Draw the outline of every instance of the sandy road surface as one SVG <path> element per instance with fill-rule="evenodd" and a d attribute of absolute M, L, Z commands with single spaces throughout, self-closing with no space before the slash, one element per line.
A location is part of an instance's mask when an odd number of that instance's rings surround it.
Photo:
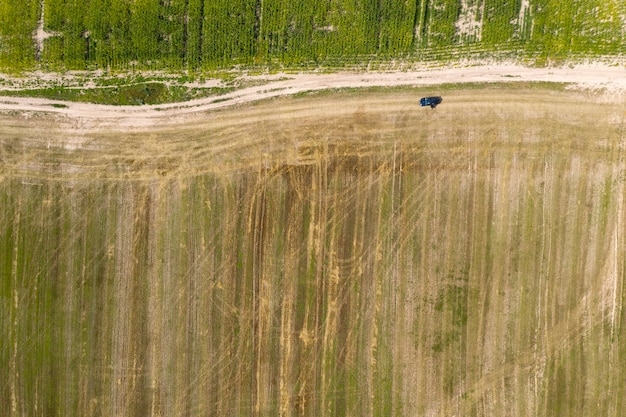
<path fill-rule="evenodd" d="M 83 103 L 63 102 L 66 107 L 54 107 L 59 101 L 35 98 L 0 97 L 0 111 L 42 111 L 124 128 L 143 127 L 165 122 L 175 116 L 212 110 L 268 98 L 308 91 L 336 88 L 413 85 L 433 85 L 445 83 L 538 81 L 571 83 L 582 88 L 605 91 L 607 100 L 615 102 L 623 102 L 626 95 L 626 69 L 622 66 L 610 66 L 601 64 L 555 68 L 530 68 L 517 65 L 499 65 L 428 69 L 417 71 L 316 74 L 297 74 L 251 77 L 256 82 L 265 82 L 261 85 L 245 88 L 223 95 L 190 101 L 183 103 L 174 103 L 151 106 L 114 106 Z"/>

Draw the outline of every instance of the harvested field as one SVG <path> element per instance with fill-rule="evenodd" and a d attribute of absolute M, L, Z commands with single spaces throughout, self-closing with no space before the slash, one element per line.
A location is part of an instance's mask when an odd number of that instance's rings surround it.
<path fill-rule="evenodd" d="M 590 93 L 501 86 L 483 89 L 451 88 L 436 111 L 417 107 L 417 99 L 433 89 L 392 89 L 311 94 L 296 98 L 279 98 L 176 119 L 123 131 L 42 113 L 0 114 L 0 369 L 8 370 L 0 382 L 0 407 L 10 415 L 171 416 L 494 416 L 621 416 L 625 408 L 626 342 L 622 337 L 625 265 L 625 107 Z"/>

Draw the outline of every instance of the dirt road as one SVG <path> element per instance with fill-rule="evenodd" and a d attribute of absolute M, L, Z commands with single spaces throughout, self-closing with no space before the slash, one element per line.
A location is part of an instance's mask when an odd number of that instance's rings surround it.
<path fill-rule="evenodd" d="M 553 68 L 531 68 L 510 64 L 447 68 L 437 68 L 403 72 L 379 72 L 316 74 L 310 73 L 247 77 L 256 86 L 244 88 L 223 95 L 185 102 L 148 106 L 114 106 L 83 103 L 64 102 L 35 98 L 0 97 L 0 111 L 47 112 L 119 127 L 123 129 L 149 126 L 169 120 L 175 116 L 218 109 L 230 106 L 279 96 L 326 89 L 384 86 L 419 85 L 434 85 L 446 83 L 539 81 L 571 83 L 574 87 L 605 92 L 605 101 L 623 102 L 626 96 L 626 69 L 622 66 L 610 66 L 601 64 Z M 207 80 L 206 85 L 216 85 L 216 80 Z"/>

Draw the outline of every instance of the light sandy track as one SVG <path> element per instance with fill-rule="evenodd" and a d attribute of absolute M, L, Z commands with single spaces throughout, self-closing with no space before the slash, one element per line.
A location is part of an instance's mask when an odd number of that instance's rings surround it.
<path fill-rule="evenodd" d="M 570 83 L 581 88 L 606 91 L 606 98 L 611 101 L 623 102 L 626 95 L 626 70 L 625 66 L 590 65 L 554 68 L 530 68 L 517 65 L 499 65 L 428 69 L 419 71 L 397 72 L 381 72 L 314 74 L 296 74 L 253 77 L 255 83 L 266 81 L 261 85 L 245 88 L 227 94 L 181 103 L 174 103 L 150 106 L 116 106 L 56 101 L 47 99 L 11 97 L 0 97 L 0 111 L 47 112 L 123 128 L 144 127 L 167 121 L 173 117 L 192 113 L 208 111 L 245 103 L 279 96 L 296 94 L 301 92 L 327 89 L 381 86 L 422 85 L 435 85 L 444 83 L 537 81 Z M 62 103 L 67 107 L 53 107 Z"/>

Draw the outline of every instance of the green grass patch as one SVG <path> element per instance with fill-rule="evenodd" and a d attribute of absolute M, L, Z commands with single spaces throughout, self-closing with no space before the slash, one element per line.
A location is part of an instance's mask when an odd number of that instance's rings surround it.
<path fill-rule="evenodd" d="M 151 105 L 176 102 L 180 102 L 217 95 L 224 94 L 235 89 L 231 87 L 194 88 L 178 85 L 171 86 L 158 82 L 147 82 L 129 85 L 117 85 L 108 87 L 88 88 L 84 89 L 78 88 L 68 88 L 60 86 L 48 88 L 37 89 L 0 91 L 0 95 L 8 96 L 35 97 L 46 98 L 55 100 L 115 105 Z"/>

